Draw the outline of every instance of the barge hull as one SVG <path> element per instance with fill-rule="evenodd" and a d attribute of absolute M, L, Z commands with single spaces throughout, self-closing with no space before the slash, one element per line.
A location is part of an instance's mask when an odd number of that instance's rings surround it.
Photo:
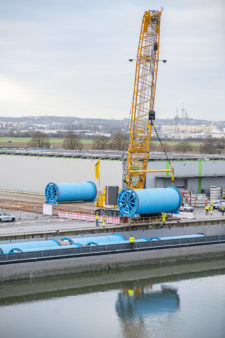
<path fill-rule="evenodd" d="M 0 281 L 16 280 L 23 279 L 32 279 L 52 276 L 74 274 L 79 274 L 102 271 L 108 271 L 130 269 L 142 266 L 143 267 L 149 267 L 174 263 L 182 263 L 194 261 L 198 261 L 218 257 L 224 257 L 225 253 L 225 243 L 221 243 L 217 244 L 198 245 L 192 246 L 160 249 L 141 251 L 132 251 L 121 253 L 116 253 L 105 255 L 96 255 L 85 257 L 66 258 L 46 260 L 34 260 L 29 262 L 25 262 L 6 264 L 1 265 L 0 274 Z"/>

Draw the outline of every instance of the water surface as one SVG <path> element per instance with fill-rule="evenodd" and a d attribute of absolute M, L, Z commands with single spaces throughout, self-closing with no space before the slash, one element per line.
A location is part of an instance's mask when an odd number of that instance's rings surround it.
<path fill-rule="evenodd" d="M 209 262 L 187 264 L 137 270 L 118 273 L 99 274 L 82 276 L 72 276 L 25 282 L 4 283 L 1 288 L 0 295 L 0 325 L 2 338 L 15 337 L 19 338 L 30 337 L 34 338 L 45 337 L 99 337 L 131 337 L 184 338 L 188 337 L 225 338 L 225 260 L 214 260 Z"/>

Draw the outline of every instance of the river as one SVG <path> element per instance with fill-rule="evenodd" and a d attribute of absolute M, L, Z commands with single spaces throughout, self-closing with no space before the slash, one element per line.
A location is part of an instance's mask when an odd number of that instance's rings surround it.
<path fill-rule="evenodd" d="M 5 338 L 40 338 L 72 337 L 83 338 L 108 338 L 112 337 L 139 338 L 145 337 L 158 338 L 196 338 L 225 338 L 225 259 L 216 259 L 208 261 L 140 269 L 129 271 L 68 276 L 27 281 L 17 281 L 1 284 L 0 295 L 0 337 Z"/>

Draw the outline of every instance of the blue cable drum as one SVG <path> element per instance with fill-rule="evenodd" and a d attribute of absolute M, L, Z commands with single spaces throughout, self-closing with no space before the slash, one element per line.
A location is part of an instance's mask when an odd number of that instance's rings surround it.
<path fill-rule="evenodd" d="M 137 214 L 149 214 L 165 212 L 173 213 L 177 213 L 181 205 L 181 195 L 178 189 L 174 187 L 170 187 L 166 188 L 142 189 L 124 189 L 119 193 L 117 202 L 121 215 L 131 217 Z"/>
<path fill-rule="evenodd" d="M 160 291 L 145 293 L 140 294 L 142 295 L 135 295 L 135 292 L 133 297 L 127 295 L 122 292 L 118 294 L 118 298 L 116 302 L 116 311 L 119 317 L 124 320 L 128 319 L 132 317 L 133 319 L 138 318 L 138 319 L 148 317 L 155 314 L 160 313 L 169 313 L 177 311 L 179 307 L 180 302 L 179 297 L 177 290 L 173 289 L 165 288 Z"/>
<path fill-rule="evenodd" d="M 83 201 L 90 202 L 95 200 L 97 193 L 96 185 L 93 182 L 89 181 L 88 182 L 74 183 L 48 183 L 45 189 L 45 195 L 47 203 L 52 204 L 56 204 L 60 202 Z"/>

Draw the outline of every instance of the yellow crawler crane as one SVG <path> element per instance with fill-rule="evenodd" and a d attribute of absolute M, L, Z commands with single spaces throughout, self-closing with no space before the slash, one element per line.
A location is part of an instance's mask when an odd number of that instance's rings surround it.
<path fill-rule="evenodd" d="M 172 180 L 173 178 L 174 171 L 170 162 L 170 169 L 160 170 L 147 170 L 150 148 L 152 128 L 156 129 L 153 122 L 155 118 L 154 106 L 156 86 L 159 57 L 160 23 L 162 11 L 149 10 L 145 12 L 142 21 L 136 60 L 135 78 L 132 105 L 130 127 L 127 167 L 127 175 L 126 180 L 128 188 L 143 189 L 145 182 L 146 172 L 172 172 Z M 161 61 L 166 62 L 166 60 Z"/>

